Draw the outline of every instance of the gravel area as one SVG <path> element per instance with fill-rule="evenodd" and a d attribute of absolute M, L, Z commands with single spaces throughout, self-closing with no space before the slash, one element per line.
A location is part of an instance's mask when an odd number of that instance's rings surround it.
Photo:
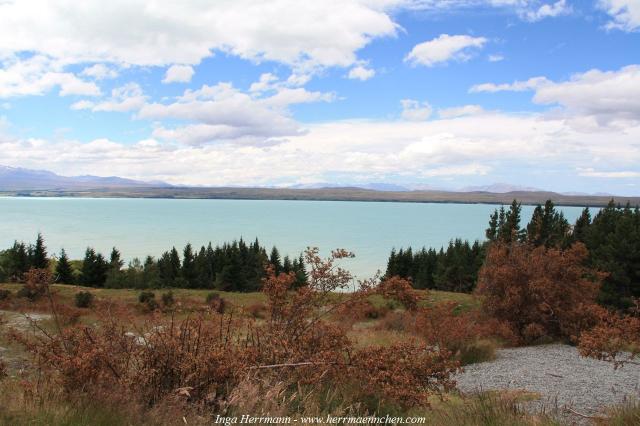
<path fill-rule="evenodd" d="M 540 400 L 531 404 L 535 408 L 542 408 L 548 412 L 567 407 L 584 414 L 595 415 L 602 412 L 604 407 L 624 402 L 626 398 L 637 398 L 640 394 L 640 366 L 630 364 L 616 370 L 610 363 L 581 357 L 575 347 L 557 344 L 498 350 L 498 358 L 493 361 L 467 366 L 464 372 L 457 376 L 458 388 L 463 392 L 512 389 L 524 390 L 541 394 Z"/>

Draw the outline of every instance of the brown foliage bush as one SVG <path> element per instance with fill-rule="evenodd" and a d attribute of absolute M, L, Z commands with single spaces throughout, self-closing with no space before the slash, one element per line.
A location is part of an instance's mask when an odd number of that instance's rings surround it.
<path fill-rule="evenodd" d="M 48 285 L 53 282 L 51 272 L 47 269 L 32 269 L 24 274 L 25 285 L 17 292 L 17 296 L 26 298 L 32 301 L 36 301 L 45 295 L 48 290 Z"/>
<path fill-rule="evenodd" d="M 579 347 L 580 353 L 584 356 L 606 361 L 613 362 L 616 368 L 627 363 L 637 363 L 635 359 L 640 353 L 640 319 L 637 310 L 630 315 L 623 315 L 617 312 L 610 312 L 603 310 L 600 314 L 599 323 L 593 328 L 582 333 L 579 340 Z"/>
<path fill-rule="evenodd" d="M 488 249 L 485 263 L 480 271 L 476 294 L 482 297 L 484 311 L 490 316 L 509 325 L 522 343 L 528 343 L 544 339 L 566 338 L 572 341 L 576 341 L 581 332 L 594 326 L 597 322 L 599 309 L 595 303 L 599 287 L 598 283 L 592 281 L 586 277 L 597 277 L 599 275 L 584 266 L 584 261 L 588 254 L 584 244 L 577 243 L 565 250 L 541 247 L 533 248 L 527 245 L 515 243 L 514 244 L 494 243 Z"/>
<path fill-rule="evenodd" d="M 163 318 L 158 312 L 148 319 L 148 324 L 131 331 L 133 322 L 96 307 L 96 314 L 103 316 L 95 325 L 73 325 L 59 330 L 58 334 L 36 333 L 29 336 L 14 330 L 13 337 L 24 345 L 33 355 L 41 374 L 58 382 L 69 395 L 90 395 L 97 398 L 116 393 L 144 406 L 152 407 L 167 401 L 180 401 L 208 412 L 232 409 L 242 386 L 270 391 L 292 402 L 304 387 L 317 395 L 329 388 L 342 393 L 348 404 L 358 404 L 352 389 L 360 389 L 356 397 L 369 397 L 406 407 L 426 403 L 429 395 L 448 389 L 453 385 L 451 374 L 457 367 L 447 350 L 413 344 L 404 344 L 383 348 L 356 349 L 343 328 L 326 320 L 341 307 L 363 299 L 369 294 L 369 283 L 363 283 L 362 288 L 344 297 L 335 297 L 334 291 L 347 288 L 352 281 L 352 276 L 335 262 L 352 255 L 344 250 L 335 251 L 329 259 L 321 259 L 316 248 L 306 252 L 306 260 L 310 267 L 308 286 L 294 289 L 295 275 L 269 272 L 262 286 L 268 301 L 265 321 L 256 322 L 245 317 L 233 318 L 233 311 L 223 314 L 208 310 L 179 322 Z"/>
<path fill-rule="evenodd" d="M 409 280 L 396 276 L 383 280 L 377 288 L 377 293 L 381 294 L 384 298 L 394 300 L 400 303 L 408 310 L 417 310 L 419 299 Z"/>
<path fill-rule="evenodd" d="M 518 339 L 512 332 L 509 326 L 492 318 L 488 318 L 481 313 L 475 311 L 467 312 L 457 312 L 459 307 L 456 302 L 443 302 L 420 310 L 416 320 L 416 333 L 430 344 L 447 349 L 457 358 L 466 363 L 473 358 L 481 357 L 486 358 L 492 355 L 487 339 L 496 339 L 508 344 L 514 344 Z"/>

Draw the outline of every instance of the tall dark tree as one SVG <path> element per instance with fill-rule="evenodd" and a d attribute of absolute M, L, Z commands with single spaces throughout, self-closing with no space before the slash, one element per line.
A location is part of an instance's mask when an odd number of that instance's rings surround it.
<path fill-rule="evenodd" d="M 279 252 L 275 246 L 272 249 L 269 259 L 270 264 L 273 266 L 275 274 L 277 275 L 281 273 L 282 271 L 282 265 L 280 256 Z"/>
<path fill-rule="evenodd" d="M 589 228 L 591 224 L 591 216 L 590 211 L 587 206 L 582 212 L 580 216 L 577 220 L 573 228 L 573 239 L 576 241 L 585 242 L 587 237 L 587 233 Z"/>
<path fill-rule="evenodd" d="M 192 288 L 196 287 L 197 281 L 197 272 L 195 266 L 195 258 L 193 253 L 193 249 L 191 244 L 187 244 L 183 251 L 183 256 L 181 270 L 181 277 L 183 281 L 183 286 L 187 288 Z"/>
<path fill-rule="evenodd" d="M 49 262 L 47 256 L 47 252 L 43 237 L 41 233 L 38 233 L 35 246 L 33 248 L 32 255 L 30 261 L 32 268 L 40 269 L 44 269 L 48 268 Z"/>
<path fill-rule="evenodd" d="M 79 280 L 81 285 L 93 287 L 104 287 L 107 279 L 107 275 L 109 268 L 109 264 L 101 254 L 95 252 L 94 248 L 87 248 L 81 269 Z"/>
<path fill-rule="evenodd" d="M 66 251 L 62 249 L 56 266 L 55 273 L 55 281 L 58 283 L 73 284 L 75 280 L 73 273 L 73 269 L 69 261 Z"/>

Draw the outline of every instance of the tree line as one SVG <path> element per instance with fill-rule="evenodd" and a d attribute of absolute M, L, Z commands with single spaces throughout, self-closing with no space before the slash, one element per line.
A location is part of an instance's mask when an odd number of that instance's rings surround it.
<path fill-rule="evenodd" d="M 269 253 L 257 240 L 248 244 L 242 239 L 214 247 L 211 243 L 198 249 L 187 243 L 180 254 L 175 247 L 165 252 L 158 259 L 148 255 L 143 261 L 137 258 L 130 261 L 126 267 L 118 248 L 113 248 L 108 258 L 89 247 L 81 261 L 71 261 L 63 248 L 57 259 L 49 259 L 42 235 L 38 234 L 36 244 L 30 245 L 16 241 L 12 247 L 0 252 L 0 281 L 19 281 L 26 272 L 32 269 L 53 268 L 56 283 L 77 284 L 90 287 L 121 288 L 195 288 L 246 292 L 259 290 L 268 265 L 277 273 L 294 273 L 297 287 L 304 285 L 308 279 L 302 255 L 292 259 L 288 256 L 282 257 L 275 246 Z"/>
<path fill-rule="evenodd" d="M 521 204 L 515 200 L 508 208 L 501 207 L 490 214 L 485 241 L 471 243 L 457 239 L 451 241 L 446 249 L 442 248 L 438 251 L 432 248 L 392 250 L 387 263 L 386 277 L 397 276 L 411 279 L 414 288 L 427 288 L 470 293 L 475 287 L 479 270 L 484 262 L 488 246 L 494 242 L 527 244 L 533 247 L 541 247 L 565 250 L 578 242 L 584 243 L 589 253 L 585 260 L 585 266 L 606 273 L 598 299 L 601 304 L 622 308 L 630 307 L 633 299 L 640 297 L 640 208 L 616 205 L 613 199 L 592 218 L 588 207 L 584 209 L 574 224 L 570 224 L 561 211 L 557 210 L 552 201 L 548 200 L 545 204 L 536 206 L 529 222 L 523 226 Z"/>

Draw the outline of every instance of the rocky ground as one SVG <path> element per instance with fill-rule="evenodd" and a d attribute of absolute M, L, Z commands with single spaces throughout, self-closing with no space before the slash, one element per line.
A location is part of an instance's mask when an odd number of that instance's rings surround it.
<path fill-rule="evenodd" d="M 611 363 L 581 357 L 575 347 L 559 344 L 545 345 L 499 350 L 497 360 L 468 366 L 457 378 L 458 388 L 465 393 L 483 390 L 523 390 L 539 394 L 540 399 L 529 404 L 529 408 L 542 409 L 546 411 L 568 414 L 575 412 L 590 416 L 602 415 L 605 407 L 621 403 L 630 398 L 637 398 L 640 394 L 640 366 L 628 364 L 616 370 Z"/>

